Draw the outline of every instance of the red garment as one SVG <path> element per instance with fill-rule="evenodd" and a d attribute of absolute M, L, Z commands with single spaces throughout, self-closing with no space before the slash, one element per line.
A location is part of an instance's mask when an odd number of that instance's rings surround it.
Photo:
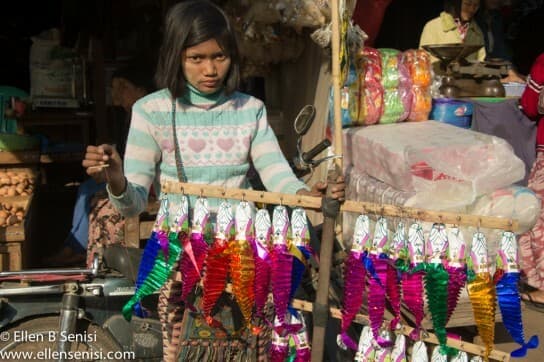
<path fill-rule="evenodd" d="M 538 102 L 539 94 L 544 84 L 544 54 L 541 54 L 535 61 L 532 66 L 527 85 L 521 97 L 520 102 L 524 113 L 530 118 L 538 121 L 537 136 L 537 158 L 533 166 L 529 177 L 528 186 L 537 196 L 541 202 L 541 212 L 534 227 L 527 232 L 521 235 L 519 239 L 521 268 L 526 275 L 528 284 L 540 290 L 544 290 L 544 177 L 544 115 L 538 113 Z"/>
<path fill-rule="evenodd" d="M 544 53 L 537 57 L 537 58 L 533 64 L 527 80 L 527 85 L 520 99 L 520 104 L 524 113 L 530 118 L 538 122 L 537 137 L 537 145 L 544 145 L 544 115 L 538 113 L 538 101 L 540 92 L 544 86 Z"/>
<path fill-rule="evenodd" d="M 392 0 L 359 0 L 356 4 L 352 18 L 353 22 L 358 25 L 368 36 L 368 39 L 365 41 L 365 45 L 372 46 L 379 32 L 385 12 Z"/>

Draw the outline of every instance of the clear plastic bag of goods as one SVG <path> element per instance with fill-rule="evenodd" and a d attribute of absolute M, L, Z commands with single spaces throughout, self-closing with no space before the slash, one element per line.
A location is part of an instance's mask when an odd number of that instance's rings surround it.
<path fill-rule="evenodd" d="M 430 55 L 425 50 L 419 49 L 412 49 L 406 50 L 403 54 L 403 63 L 407 68 L 411 79 L 412 85 L 420 87 L 429 87 L 432 82 L 432 71 L 430 59 Z"/>
<path fill-rule="evenodd" d="M 431 91 L 430 87 L 414 86 L 410 89 L 412 94 L 410 112 L 407 118 L 408 121 L 425 121 L 429 119 L 429 115 L 431 111 L 432 107 L 432 102 Z"/>
<path fill-rule="evenodd" d="M 449 208 L 474 202 L 477 196 L 508 186 L 522 179 L 525 173 L 525 167 L 522 161 L 514 154 L 511 146 L 504 139 L 434 121 L 427 122 L 407 122 L 383 125 L 376 127 L 360 127 L 345 130 L 345 144 L 344 155 L 358 171 L 365 172 L 371 176 L 401 191 L 413 191 L 417 193 L 422 203 L 428 201 L 440 204 L 442 208 Z"/>

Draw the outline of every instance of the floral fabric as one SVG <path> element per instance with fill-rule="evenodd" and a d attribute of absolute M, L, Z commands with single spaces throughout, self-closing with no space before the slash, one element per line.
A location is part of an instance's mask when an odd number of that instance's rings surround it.
<path fill-rule="evenodd" d="M 116 209 L 110 201 L 105 190 L 96 193 L 92 198 L 90 203 L 89 226 L 89 238 L 87 248 L 87 266 L 91 267 L 94 253 L 105 246 L 112 244 L 120 244 L 124 245 L 124 231 L 125 219 Z"/>
<path fill-rule="evenodd" d="M 541 212 L 534 227 L 530 230 L 520 236 L 519 241 L 521 267 L 526 276 L 528 284 L 540 290 L 544 290 L 544 212 Z M 537 158 L 529 176 L 528 187 L 535 192 L 540 201 L 544 200 L 544 151 L 537 152 Z"/>

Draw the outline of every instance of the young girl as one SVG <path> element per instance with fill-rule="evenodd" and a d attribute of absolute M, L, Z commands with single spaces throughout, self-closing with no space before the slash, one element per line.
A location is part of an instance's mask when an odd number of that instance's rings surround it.
<path fill-rule="evenodd" d="M 184 1 L 172 7 L 166 17 L 163 41 L 159 56 L 156 78 L 160 90 L 141 99 L 134 105 L 123 167 L 118 151 L 110 145 L 88 146 L 83 165 L 90 174 L 97 171 L 89 167 L 107 163 L 107 187 L 112 203 L 126 216 L 136 215 L 144 210 L 152 182 L 170 180 L 209 184 L 232 188 L 246 188 L 250 186 L 246 176 L 251 159 L 267 190 L 284 193 L 321 196 L 327 185 L 323 182 L 317 183 L 311 190 L 293 174 L 281 151 L 276 138 L 267 121 L 266 109 L 263 102 L 251 96 L 236 91 L 239 81 L 239 55 L 234 32 L 222 10 L 208 1 Z M 165 360 L 172 360 L 178 342 L 170 338 L 165 344 Z M 343 179 L 339 178 L 336 186 L 332 189 L 334 198 L 344 198 Z M 161 316 L 162 320 L 179 321 L 175 311 L 167 316 Z M 179 331 L 171 331 L 167 324 L 166 335 L 179 335 Z M 209 199 L 212 211 L 220 200 Z M 178 288 L 176 284 L 169 283 L 167 288 Z"/>
<path fill-rule="evenodd" d="M 444 10 L 439 17 L 432 19 L 425 25 L 421 34 L 419 46 L 441 44 L 461 43 L 469 45 L 481 45 L 481 49 L 467 57 L 468 60 L 474 60 L 483 61 L 486 56 L 484 36 L 481 30 L 474 19 L 474 17 L 480 5 L 480 0 L 444 0 Z M 432 62 L 439 61 L 434 56 Z"/>

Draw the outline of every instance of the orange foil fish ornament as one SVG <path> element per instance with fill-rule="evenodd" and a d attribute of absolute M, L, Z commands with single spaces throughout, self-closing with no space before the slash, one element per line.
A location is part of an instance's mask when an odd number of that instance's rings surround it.
<path fill-rule="evenodd" d="M 490 270 L 487 241 L 484 234 L 478 230 L 473 236 L 469 265 L 475 277 L 469 278 L 467 289 L 469 297 L 471 301 L 474 317 L 478 332 L 485 346 L 484 360 L 488 361 L 494 342 L 496 302 L 496 292 Z"/>
<path fill-rule="evenodd" d="M 229 250 L 230 258 L 229 270 L 232 284 L 232 292 L 244 318 L 245 326 L 250 327 L 252 316 L 252 312 L 255 301 L 254 287 L 255 277 L 255 262 L 252 248 L 250 242 L 250 238 L 253 238 L 253 227 L 252 206 L 246 201 L 242 201 L 236 206 L 235 217 L 235 231 L 236 233 L 235 240 L 231 242 Z"/>

